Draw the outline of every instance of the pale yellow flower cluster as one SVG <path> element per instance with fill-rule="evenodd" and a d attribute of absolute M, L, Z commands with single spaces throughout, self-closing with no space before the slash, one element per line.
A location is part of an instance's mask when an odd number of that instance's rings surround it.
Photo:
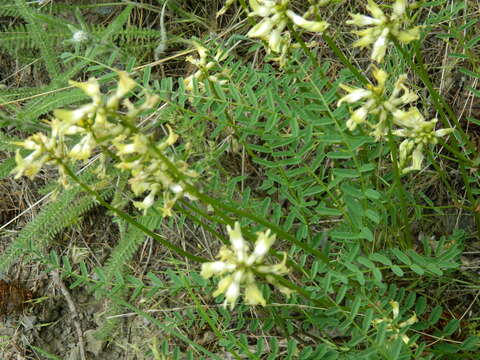
<path fill-rule="evenodd" d="M 102 146 L 104 151 L 109 147 L 115 155 L 116 167 L 130 172 L 131 176 L 129 180 L 132 190 L 137 197 L 149 193 L 141 202 L 135 202 L 134 205 L 140 209 L 146 210 L 153 205 L 156 196 L 163 191 L 164 202 L 163 215 L 170 215 L 172 206 L 180 196 L 190 196 L 185 190 L 185 184 L 180 180 L 175 180 L 162 158 L 148 146 L 150 140 L 149 136 L 132 131 L 140 112 L 152 108 L 158 101 L 158 97 L 148 96 L 143 104 L 137 107 L 124 97 L 137 86 L 135 81 L 130 78 L 126 72 L 118 71 L 119 83 L 115 93 L 106 98 L 100 91 L 100 84 L 94 77 L 85 82 L 70 81 L 70 84 L 79 88 L 91 98 L 92 102 L 73 110 L 58 109 L 54 111 L 54 118 L 49 122 L 51 129 L 50 138 L 41 133 L 34 134 L 25 140 L 16 144 L 33 151 L 24 159 L 18 150 L 16 156 L 17 167 L 13 170 L 17 178 L 23 175 L 33 178 L 44 164 L 54 164 L 58 166 L 61 176 L 60 180 L 64 186 L 68 186 L 68 181 L 63 164 L 69 160 L 84 161 L 89 159 L 97 147 Z M 157 150 L 163 153 L 167 147 L 175 143 L 177 137 L 169 128 L 170 134 L 166 140 L 156 145 Z M 185 176 L 192 177 L 196 174 L 188 169 L 185 163 L 172 161 Z M 106 159 L 105 151 L 100 158 L 100 165 L 97 170 L 100 175 L 105 174 Z M 73 135 L 80 140 L 69 150 L 65 139 Z M 127 109 L 126 113 L 119 113 L 121 103 Z"/>
<path fill-rule="evenodd" d="M 447 135 L 455 131 L 451 128 L 435 130 L 437 119 L 426 121 L 421 113 L 416 107 L 412 107 L 408 111 L 396 110 L 393 114 L 394 123 L 402 128 L 392 131 L 393 134 L 405 138 L 399 146 L 399 168 L 405 173 L 415 170 L 420 170 L 424 159 L 423 152 L 424 146 L 430 144 L 436 144 L 439 138 Z M 407 165 L 411 162 L 410 166 Z"/>
<path fill-rule="evenodd" d="M 222 276 L 223 278 L 219 281 L 217 289 L 212 296 L 218 296 L 225 293 L 225 299 L 224 306 L 230 305 L 233 310 L 243 285 L 245 288 L 245 303 L 249 305 L 266 305 L 266 301 L 256 283 L 255 274 L 262 274 L 269 283 L 275 286 L 288 297 L 291 293 L 291 290 L 279 284 L 272 275 L 284 275 L 288 273 L 286 265 L 286 253 L 281 263 L 274 265 L 264 265 L 264 259 L 275 240 L 275 235 L 270 235 L 270 231 L 256 233 L 258 237 L 253 252 L 249 255 L 249 246 L 247 241 L 243 238 L 239 224 L 237 221 L 233 229 L 227 225 L 227 229 L 230 239 L 231 247 L 223 246 L 220 250 L 218 255 L 219 261 L 204 263 L 202 266 L 201 276 L 207 279 L 213 276 Z"/>
<path fill-rule="evenodd" d="M 159 194 L 163 194 L 163 206 L 161 210 L 164 216 L 172 216 L 171 210 L 176 201 L 184 196 L 192 200 L 197 200 L 194 196 L 189 194 L 185 189 L 185 183 L 181 180 L 177 180 L 172 176 L 168 166 L 162 158 L 158 157 L 157 153 L 148 148 L 147 144 L 149 140 L 147 136 L 143 134 L 136 134 L 128 136 L 121 134 L 112 140 L 112 143 L 117 149 L 116 153 L 120 160 L 115 166 L 120 169 L 129 171 L 131 175 L 129 183 L 133 192 L 136 196 L 140 196 L 145 193 L 149 193 L 142 201 L 134 202 L 134 206 L 145 211 L 151 207 Z M 192 170 L 188 169 L 188 165 L 182 161 L 176 161 L 169 159 L 183 175 L 193 178 L 199 175 Z M 167 139 L 156 145 L 157 150 L 163 153 L 166 148 L 174 144 L 179 137 L 169 129 L 170 133 Z"/>
<path fill-rule="evenodd" d="M 394 301 L 389 301 L 392 308 L 393 317 L 391 318 L 374 319 L 372 322 L 375 326 L 383 322 L 387 323 L 386 330 L 392 333 L 391 339 L 396 339 L 399 335 L 405 344 L 407 344 L 410 342 L 410 338 L 405 334 L 400 334 L 400 331 L 404 328 L 414 324 L 418 321 L 416 314 L 412 316 L 407 320 L 398 324 L 395 323 L 397 318 L 399 317 L 399 306 L 398 302 Z M 415 346 L 415 344 L 412 345 Z"/>
<path fill-rule="evenodd" d="M 205 85 L 203 81 L 208 80 L 223 85 L 228 82 L 228 70 L 222 69 L 219 65 L 221 61 L 225 60 L 228 54 L 223 50 L 218 50 L 215 55 L 211 55 L 209 50 L 197 41 L 192 41 L 193 44 L 197 52 L 199 57 L 195 58 L 191 56 L 187 56 L 186 60 L 198 68 L 196 72 L 184 79 L 185 89 L 190 92 L 193 91 L 194 85 L 194 79 L 198 82 L 198 86 L 202 91 Z"/>
<path fill-rule="evenodd" d="M 340 87 L 349 93 L 338 101 L 337 106 L 345 102 L 351 104 L 355 103 L 359 101 L 363 101 L 362 106 L 352 112 L 350 117 L 347 122 L 347 126 L 352 132 L 358 125 L 365 124 L 372 130 L 370 134 L 378 140 L 387 135 L 387 117 L 399 108 L 417 100 L 418 96 L 405 85 L 407 78 L 406 74 L 400 75 L 394 86 L 392 93 L 387 98 L 386 82 L 388 78 L 388 74 L 383 70 L 373 66 L 372 74 L 378 85 L 367 84 L 366 88 L 356 88 L 340 83 Z M 378 120 L 373 124 L 367 120 L 369 114 L 376 116 Z"/>
<path fill-rule="evenodd" d="M 386 83 L 388 78 L 387 72 L 373 65 L 373 76 L 377 85 L 368 84 L 365 88 L 356 88 L 343 84 L 339 86 L 348 93 L 338 101 L 337 107 L 344 103 L 354 104 L 361 101 L 361 106 L 352 112 L 346 124 L 348 129 L 352 132 L 359 125 L 367 127 L 370 135 L 374 136 L 377 141 L 384 140 L 391 129 L 393 135 L 405 138 L 399 147 L 399 154 L 398 165 L 402 173 L 421 169 L 424 157 L 423 152 L 424 146 L 428 144 L 436 144 L 439 138 L 451 133 L 453 129 L 447 129 L 435 130 L 436 119 L 427 122 L 416 107 L 411 107 L 405 111 L 401 108 L 417 100 L 418 96 L 405 85 L 407 74 L 400 75 L 395 83 L 390 96 L 387 95 Z M 395 0 L 392 6 L 392 12 L 390 16 L 385 15 L 381 8 L 372 0 L 368 0 L 367 10 L 373 15 L 367 16 L 359 14 L 351 14 L 352 19 L 346 22 L 357 26 L 368 26 L 363 30 L 353 32 L 361 37 L 353 46 L 364 47 L 374 44 L 371 59 L 379 63 L 383 61 L 390 38 L 395 38 L 400 42 L 405 44 L 420 38 L 420 26 L 402 30 L 408 19 L 406 13 L 408 5 L 407 0 Z"/>
<path fill-rule="evenodd" d="M 398 136 L 406 138 L 400 145 L 398 166 L 403 174 L 415 170 L 420 170 L 424 158 L 423 153 L 424 145 L 438 143 L 438 138 L 454 132 L 451 128 L 435 130 L 436 119 L 427 122 L 416 107 L 410 107 L 406 112 L 400 108 L 417 100 L 418 96 L 405 85 L 407 74 L 400 75 L 395 84 L 391 94 L 387 97 L 386 84 L 389 75 L 384 71 L 373 66 L 373 76 L 377 82 L 376 86 L 369 84 L 364 88 L 356 88 L 341 84 L 340 87 L 348 93 L 338 101 L 337 106 L 345 102 L 351 104 L 362 101 L 362 105 L 351 113 L 346 125 L 352 132 L 358 125 L 365 125 L 370 131 L 370 135 L 374 136 L 377 141 L 385 139 L 389 128 L 388 118 L 391 117 L 392 123 L 396 128 L 392 130 L 392 134 Z M 369 115 L 373 115 L 374 123 L 369 119 Z"/>
<path fill-rule="evenodd" d="M 309 9 L 306 14 L 318 14 L 317 9 L 318 11 L 318 7 L 324 6 L 334 2 L 341 2 L 345 0 L 316 0 L 309 8 Z M 217 12 L 216 16 L 218 17 L 224 14 L 232 5 L 236 0 L 226 0 L 225 5 Z M 308 17 L 305 14 L 304 17 Z"/>
<path fill-rule="evenodd" d="M 288 24 L 312 32 L 323 33 L 329 25 L 328 22 L 307 20 L 306 17 L 311 15 L 317 7 L 312 7 L 302 16 L 297 14 L 289 8 L 290 0 L 250 0 L 249 3 L 252 10 L 248 16 L 257 16 L 263 18 L 260 22 L 250 29 L 246 36 L 262 39 L 267 45 L 267 51 L 280 55 L 276 60 L 284 63 L 288 50 L 291 46 L 291 35 L 288 29 Z"/>
<path fill-rule="evenodd" d="M 45 164 L 56 164 L 56 159 L 65 156 L 66 152 L 66 148 L 63 143 L 54 137 L 49 138 L 42 133 L 38 133 L 31 136 L 24 141 L 13 143 L 28 150 L 34 150 L 25 158 L 20 154 L 20 150 L 17 150 L 15 158 L 17 166 L 13 169 L 12 173 L 15 173 L 15 177 L 16 179 L 22 176 L 27 176 L 30 178 L 34 178 Z M 66 176 L 62 167 L 60 170 L 62 183 L 66 183 Z"/>
<path fill-rule="evenodd" d="M 409 29 L 403 30 L 403 28 L 408 19 L 406 12 L 408 3 L 407 0 L 397 0 L 393 3 L 391 16 L 387 16 L 377 4 L 372 0 L 368 0 L 367 10 L 370 12 L 372 16 L 368 16 L 360 14 L 351 14 L 352 19 L 346 23 L 360 27 L 368 27 L 365 29 L 352 32 L 361 37 L 353 45 L 357 47 L 363 48 L 373 44 L 371 59 L 379 63 L 383 61 L 390 39 L 394 38 L 403 44 L 407 44 L 412 41 L 420 39 L 420 25 Z"/>

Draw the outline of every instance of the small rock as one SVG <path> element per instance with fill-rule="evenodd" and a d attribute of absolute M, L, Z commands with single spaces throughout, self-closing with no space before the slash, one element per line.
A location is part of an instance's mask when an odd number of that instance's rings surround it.
<path fill-rule="evenodd" d="M 96 359 L 101 352 L 104 344 L 104 341 L 96 339 L 94 335 L 95 335 L 96 330 L 95 329 L 91 329 L 84 332 L 84 336 L 86 344 L 86 350 L 90 352 L 95 355 Z"/>
<path fill-rule="evenodd" d="M 35 324 L 37 323 L 37 317 L 32 315 L 33 316 L 24 316 L 22 317 L 21 322 L 25 330 L 28 331 L 33 329 Z"/>

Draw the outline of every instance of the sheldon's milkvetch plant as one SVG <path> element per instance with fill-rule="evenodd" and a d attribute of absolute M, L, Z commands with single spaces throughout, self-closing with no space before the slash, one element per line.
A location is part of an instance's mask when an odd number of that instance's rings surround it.
<path fill-rule="evenodd" d="M 152 334 L 132 345 L 139 358 L 186 358 L 223 359 L 230 355 L 238 359 L 434 359 L 467 358 L 478 350 L 475 331 L 459 330 L 465 314 L 442 310 L 445 303 L 432 289 L 455 278 L 469 229 L 434 228 L 430 224 L 446 215 L 444 211 L 474 212 L 477 178 L 473 169 L 472 150 L 455 135 L 463 132 L 459 123 L 439 122 L 432 114 L 440 110 L 427 98 L 435 93 L 416 93 L 416 79 L 426 80 L 422 64 L 406 68 L 418 60 L 396 61 L 402 68 L 392 69 L 389 55 L 404 56 L 410 48 L 421 49 L 420 39 L 425 26 L 413 22 L 413 13 L 435 5 L 402 0 L 361 2 L 270 0 L 227 0 L 216 16 L 245 16 L 237 28 L 243 32 L 226 40 L 223 33 L 213 41 L 197 37 L 186 41 L 198 55 L 184 58 L 197 69 L 184 78 L 152 77 L 156 66 L 133 58 L 107 58 L 93 50 L 95 43 L 78 35 L 76 53 L 64 53 L 65 65 L 78 59 L 96 64 L 85 73 L 86 82 L 69 81 L 73 89 L 90 100 L 83 104 L 70 103 L 47 109 L 43 114 L 50 118 L 40 133 L 35 125 L 24 140 L 5 137 L 18 148 L 8 173 L 33 178 L 50 165 L 59 170 L 60 193 L 18 236 L 0 259 L 0 272 L 23 253 L 47 268 L 59 270 L 72 287 L 83 286 L 108 299 L 110 307 L 95 333 L 98 338 L 114 343 L 124 321 L 134 314 L 142 320 L 142 334 Z M 94 204 L 94 200 L 108 209 L 118 227 L 119 239 L 105 263 L 83 261 L 55 246 L 46 256 L 31 238 L 38 233 L 49 241 Z M 440 180 L 453 192 L 447 169 L 459 167 L 466 195 L 451 194 L 454 205 L 431 195 L 430 181 Z M 163 28 L 177 33 L 186 12 L 177 2 L 160 1 Z M 157 241 L 163 254 L 150 255 L 141 271 L 133 271 L 135 257 L 147 238 Z M 343 52 L 345 30 L 352 30 L 354 47 L 371 48 L 366 65 Z M 101 42 L 105 47 L 109 36 L 127 25 L 135 3 L 126 3 Z M 311 39 L 322 37 L 344 66 L 322 57 Z M 238 47 L 240 54 L 255 54 L 253 63 L 225 51 L 232 40 L 252 48 Z M 30 9 L 24 0 L 17 0 L 27 21 L 50 18 Z M 103 72 L 105 68 L 120 67 L 124 60 L 127 71 L 118 71 L 114 87 Z M 351 11 L 345 24 L 336 23 L 335 11 Z M 281 65 L 257 62 L 261 51 Z M 80 205 L 79 211 L 65 211 L 76 198 Z M 195 15 L 183 22 L 203 26 Z M 160 352 L 156 341 L 160 336 L 167 337 Z M 81 28 L 67 23 L 65 29 Z M 178 240 L 186 232 L 193 236 Z M 145 91 L 135 91 L 140 83 Z M 459 157 L 457 148 L 466 150 Z"/>

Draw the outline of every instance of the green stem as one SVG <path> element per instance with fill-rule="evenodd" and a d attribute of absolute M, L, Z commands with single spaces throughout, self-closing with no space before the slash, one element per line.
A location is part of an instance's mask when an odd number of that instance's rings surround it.
<path fill-rule="evenodd" d="M 446 172 L 441 168 L 435 159 L 433 155 L 433 153 L 428 147 L 427 151 L 427 155 L 430 162 L 434 167 L 436 171 L 439 175 L 442 181 L 448 190 L 450 195 L 451 195 L 455 204 L 455 207 L 461 207 L 461 205 L 456 192 L 452 187 L 447 178 Z"/>
<path fill-rule="evenodd" d="M 292 24 L 288 23 L 288 28 L 290 32 L 293 36 L 297 43 L 299 43 L 302 48 L 307 55 L 310 59 L 312 65 L 318 65 L 318 67 L 323 77 L 327 78 L 325 74 L 324 75 L 323 70 L 319 62 L 319 60 L 316 56 L 308 47 L 303 39 L 294 28 Z M 328 82 L 327 85 L 331 87 L 331 83 Z"/>
<path fill-rule="evenodd" d="M 315 304 L 316 306 L 323 307 L 338 307 L 340 306 L 327 296 L 326 300 L 322 300 L 313 298 L 309 292 L 305 290 L 301 287 L 282 277 L 274 274 L 269 274 L 269 276 L 273 277 L 279 284 L 297 292 L 299 295 Z"/>
<path fill-rule="evenodd" d="M 477 237 L 480 238 L 480 212 L 475 209 L 476 205 L 476 200 L 474 196 L 473 195 L 472 190 L 465 167 L 461 164 L 459 164 L 460 170 L 461 175 L 465 186 L 467 197 L 473 208 L 473 212 L 475 220 L 475 222 L 477 230 Z"/>
<path fill-rule="evenodd" d="M 471 160 L 464 156 L 462 152 L 446 143 L 444 139 L 443 138 L 439 138 L 439 143 L 441 146 L 446 148 L 446 149 L 452 154 L 456 156 L 450 159 L 459 163 L 459 164 L 462 163 L 468 167 L 476 167 L 477 165 Z"/>
<path fill-rule="evenodd" d="M 220 235 L 211 227 L 203 222 L 188 211 L 178 206 L 177 205 L 176 209 L 197 223 L 213 235 L 221 240 L 226 246 L 230 242 Z M 206 218 L 214 223 L 220 222 L 199 209 L 195 206 L 183 200 L 179 200 L 182 204 L 190 209 L 195 212 Z M 302 274 L 305 274 L 305 271 L 302 266 L 287 258 L 287 265 Z M 254 242 L 254 236 L 248 232 L 242 229 L 242 234 L 246 239 L 252 243 Z M 284 256 L 282 252 L 275 251 L 271 249 L 269 253 L 276 258 L 282 260 Z M 230 221 L 226 224 L 233 225 L 233 222 Z"/>
<path fill-rule="evenodd" d="M 341 50 L 335 43 L 332 38 L 330 38 L 327 34 L 323 34 L 322 37 L 325 41 L 331 50 L 337 55 L 340 60 L 352 73 L 361 83 L 365 85 L 369 83 L 368 79 L 358 70 L 356 66 L 354 66 Z"/>
<path fill-rule="evenodd" d="M 223 243 L 228 246 L 229 242 L 226 238 L 221 235 L 214 229 L 203 221 L 198 217 L 191 213 L 191 212 L 180 206 L 176 206 L 176 210 L 188 217 L 192 221 L 196 223 L 206 230 L 211 234 L 217 238 Z M 199 209 L 188 202 L 182 199 L 178 200 L 183 206 L 187 207 L 198 214 L 202 217 L 214 223 L 222 223 L 219 219 L 214 218 L 205 212 Z"/>
<path fill-rule="evenodd" d="M 97 192 L 81 181 L 69 167 L 61 160 L 57 159 L 59 166 L 64 169 L 67 174 L 84 190 L 91 195 L 102 205 L 116 214 L 131 225 L 136 227 L 149 236 L 153 238 L 168 248 L 189 259 L 201 263 L 208 262 L 207 259 L 194 255 L 170 243 L 138 222 L 133 218 L 124 212 L 114 207 L 104 200 Z M 301 290 L 300 294 L 304 297 L 315 303 L 321 303 L 315 299 L 300 287 L 286 280 L 285 281 L 284 285 L 296 291 Z M 323 256 L 326 256 L 322 253 L 319 253 Z"/>
<path fill-rule="evenodd" d="M 407 206 L 407 199 L 408 195 L 406 190 L 402 183 L 401 179 L 400 170 L 398 166 L 398 156 L 397 145 L 394 140 L 391 131 L 391 123 L 389 123 L 388 142 L 392 156 L 393 169 L 395 185 L 399 191 L 400 205 L 400 211 L 401 219 L 398 219 L 400 224 L 404 226 L 405 230 L 404 232 L 400 232 L 400 234 L 404 234 L 404 243 L 403 245 L 404 249 L 410 249 L 413 247 L 413 243 L 408 215 Z"/>
<path fill-rule="evenodd" d="M 268 228 L 269 228 L 279 236 L 291 242 L 302 249 L 311 254 L 326 264 L 330 264 L 330 259 L 323 253 L 299 241 L 294 237 L 285 231 L 279 226 L 255 215 L 249 212 L 221 203 L 207 195 L 199 192 L 191 185 L 187 184 L 186 189 L 201 200 L 211 205 L 218 210 L 224 210 L 246 218 L 248 218 Z"/>

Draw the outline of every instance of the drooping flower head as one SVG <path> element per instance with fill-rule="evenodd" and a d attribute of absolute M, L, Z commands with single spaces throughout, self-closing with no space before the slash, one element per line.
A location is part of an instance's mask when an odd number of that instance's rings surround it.
<path fill-rule="evenodd" d="M 399 320 L 400 310 L 398 302 L 394 301 L 389 301 L 392 308 L 392 312 L 393 316 L 390 318 L 386 317 L 379 319 L 374 319 L 372 322 L 374 326 L 376 326 L 381 323 L 386 323 L 386 328 L 387 332 L 391 334 L 390 338 L 393 339 L 400 337 L 405 344 L 409 344 L 410 338 L 406 335 L 404 331 L 410 326 L 414 324 L 418 321 L 416 314 L 414 314 L 408 319 L 400 323 L 398 323 Z"/>
<path fill-rule="evenodd" d="M 445 129 L 435 130 L 436 119 L 427 121 L 416 107 L 410 107 L 407 111 L 400 109 L 404 106 L 409 104 L 418 99 L 418 96 L 405 85 L 407 77 L 405 74 L 399 76 L 389 97 L 387 95 L 386 82 L 389 75 L 383 70 L 373 67 L 373 75 L 377 84 L 369 84 L 364 88 L 357 88 L 342 84 L 339 86 L 348 93 L 338 101 L 337 107 L 344 103 L 354 104 L 361 101 L 361 106 L 352 112 L 346 124 L 348 129 L 352 132 L 358 126 L 364 126 L 370 130 L 370 134 L 378 141 L 385 139 L 388 134 L 389 128 L 388 118 L 391 118 L 390 126 L 392 135 L 405 138 L 399 146 L 399 153 L 398 166 L 403 174 L 415 170 L 420 170 L 424 159 L 423 150 L 425 145 L 437 143 L 439 138 L 451 133 L 453 129 Z"/>

